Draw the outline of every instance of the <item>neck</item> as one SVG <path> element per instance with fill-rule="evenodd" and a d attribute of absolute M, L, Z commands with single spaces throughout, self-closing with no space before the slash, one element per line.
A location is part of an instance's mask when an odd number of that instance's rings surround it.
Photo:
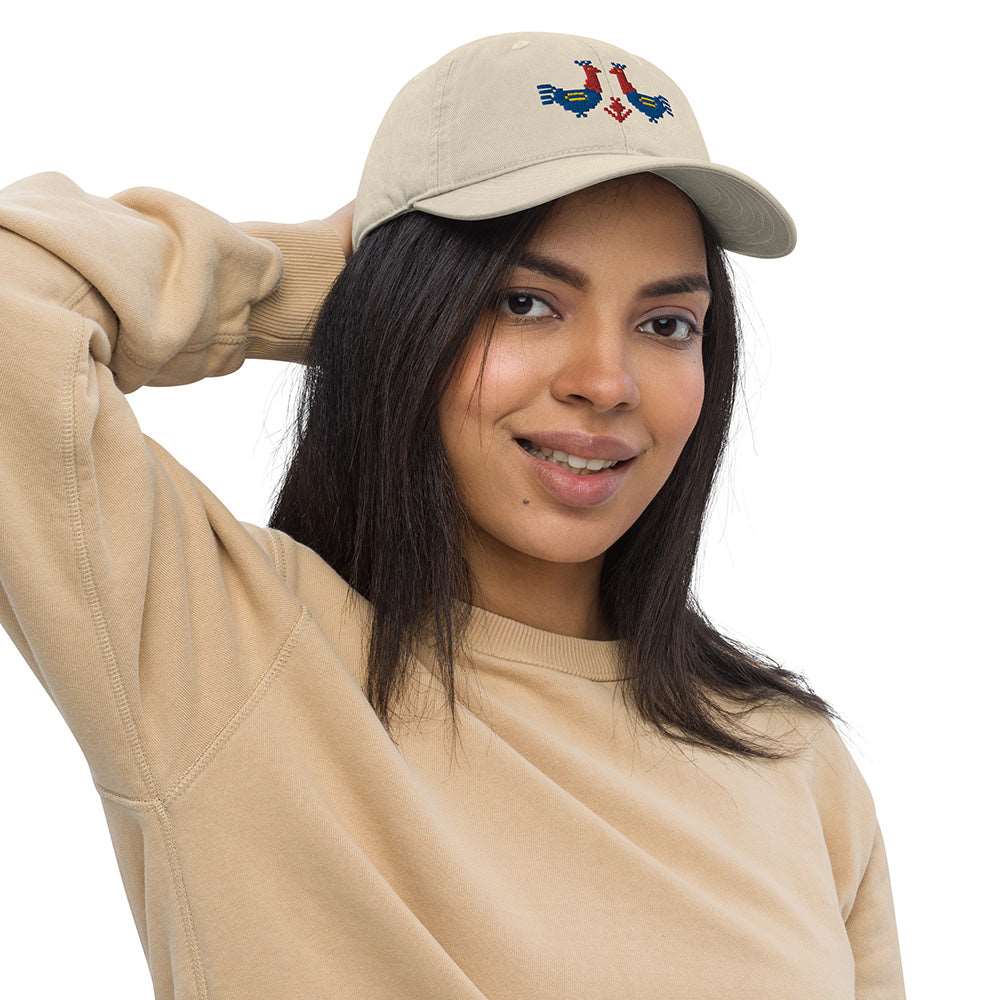
<path fill-rule="evenodd" d="M 474 605 L 502 616 L 543 630 L 563 635 L 595 640 L 610 640 L 614 638 L 601 613 L 599 602 L 599 584 L 604 555 L 579 563 L 556 563 L 532 557 L 503 546 L 495 540 L 478 540 L 469 547 L 467 556 L 475 582 Z"/>

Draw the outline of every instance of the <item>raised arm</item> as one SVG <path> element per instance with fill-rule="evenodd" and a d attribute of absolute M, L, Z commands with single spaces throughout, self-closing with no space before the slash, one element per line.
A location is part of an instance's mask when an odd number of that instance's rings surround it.
<path fill-rule="evenodd" d="M 142 385 L 174 385 L 234 372 L 248 356 L 301 360 L 311 319 L 346 260 L 334 227 L 322 220 L 290 225 L 261 222 L 235 224 L 180 195 L 150 187 L 134 187 L 107 199 L 86 193 L 65 175 L 47 171 L 0 189 L 0 622 L 70 726 L 100 787 L 128 797 L 159 799 L 247 699 L 301 613 L 275 575 L 270 531 L 237 520 L 209 489 L 139 428 L 125 395 Z"/>

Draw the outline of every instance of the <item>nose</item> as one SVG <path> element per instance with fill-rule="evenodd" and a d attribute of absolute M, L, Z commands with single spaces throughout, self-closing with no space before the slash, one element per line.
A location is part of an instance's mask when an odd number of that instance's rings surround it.
<path fill-rule="evenodd" d="M 577 337 L 568 339 L 566 353 L 553 381 L 552 391 L 559 398 L 569 400 L 586 400 L 597 410 L 632 409 L 639 403 L 639 388 L 635 370 L 638 364 L 638 359 L 619 328 L 596 329 L 591 325 Z"/>

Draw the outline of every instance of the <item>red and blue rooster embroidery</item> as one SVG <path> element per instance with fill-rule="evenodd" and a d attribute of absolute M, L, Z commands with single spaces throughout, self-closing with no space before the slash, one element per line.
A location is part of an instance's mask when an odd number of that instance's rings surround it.
<path fill-rule="evenodd" d="M 578 117 L 583 118 L 603 100 L 603 94 L 598 75 L 601 71 L 588 60 L 573 60 L 584 69 L 585 79 L 583 87 L 575 89 L 563 89 L 548 83 L 536 85 L 542 105 L 557 104 Z M 610 73 L 617 78 L 623 95 L 632 107 L 627 109 L 617 95 L 603 109 L 620 123 L 636 109 L 645 115 L 652 125 L 658 123 L 665 113 L 674 116 L 666 97 L 659 95 L 654 97 L 638 92 L 625 75 L 626 64 L 612 63 Z"/>

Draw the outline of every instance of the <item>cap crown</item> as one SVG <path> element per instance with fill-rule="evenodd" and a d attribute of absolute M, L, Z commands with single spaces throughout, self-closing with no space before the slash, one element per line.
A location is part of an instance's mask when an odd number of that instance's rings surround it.
<path fill-rule="evenodd" d="M 452 50 L 408 81 L 393 99 L 375 135 L 362 174 L 355 206 L 353 234 L 355 246 L 367 230 L 408 209 L 416 201 L 533 163 L 575 155 L 606 152 L 673 157 L 679 160 L 710 162 L 706 145 L 687 99 L 675 82 L 649 61 L 595 38 L 547 32 L 518 32 L 482 37 Z"/>

